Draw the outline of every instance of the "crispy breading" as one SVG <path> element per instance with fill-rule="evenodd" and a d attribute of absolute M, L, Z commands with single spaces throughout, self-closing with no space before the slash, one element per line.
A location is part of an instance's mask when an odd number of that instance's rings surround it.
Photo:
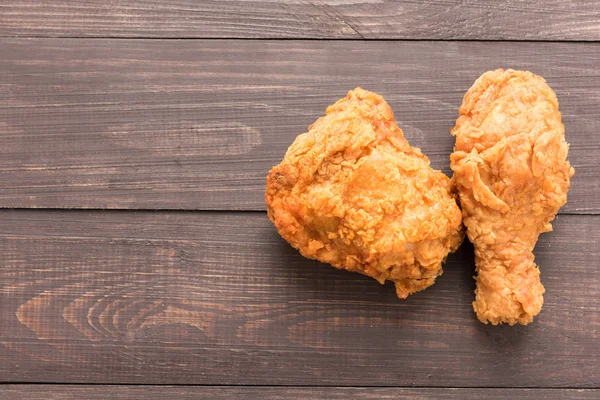
<path fill-rule="evenodd" d="M 326 114 L 309 127 L 309 131 L 298 136 L 288 150 L 282 162 L 271 170 L 267 178 L 266 201 L 269 215 L 282 237 L 306 257 L 328 263 L 337 268 L 361 273 L 372 277 L 383 283 L 387 280 L 395 282 L 397 295 L 401 298 L 430 286 L 442 272 L 442 263 L 449 253 L 457 250 L 463 238 L 461 213 L 452 190 L 451 180 L 440 171 L 433 170 L 420 150 L 409 145 L 396 123 L 391 109 L 382 97 L 371 92 L 358 88 L 327 109 Z"/>
<path fill-rule="evenodd" d="M 551 231 L 551 222 L 561 206 L 566 204 L 570 178 L 575 172 L 566 159 L 568 150 L 556 96 L 544 79 L 529 72 L 500 69 L 484 73 L 466 93 L 452 135 L 456 136 L 456 145 L 450 161 L 459 192 L 464 224 L 469 238 L 475 248 L 477 276 L 476 300 L 472 303 L 479 320 L 485 323 L 528 324 L 542 307 L 544 288 L 540 281 L 539 270 L 534 261 L 533 249 L 540 233 Z"/>

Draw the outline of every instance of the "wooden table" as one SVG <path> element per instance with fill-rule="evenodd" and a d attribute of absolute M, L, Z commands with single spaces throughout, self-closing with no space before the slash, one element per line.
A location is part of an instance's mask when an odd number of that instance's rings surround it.
<path fill-rule="evenodd" d="M 0 384 L 0 398 L 65 399 L 93 398 L 336 399 L 393 398 L 493 399 L 508 397 L 528 399 L 600 399 L 600 4 L 582 0 L 521 1 L 453 0 L 407 1 L 237 1 L 149 0 L 125 1 L 7 0 L 0 5 Z M 482 72 L 499 67 L 527 69 L 544 76 L 559 96 L 575 175 L 567 204 L 556 219 L 553 232 L 543 235 L 535 250 L 547 291 L 543 311 L 529 327 L 486 326 L 477 321 L 471 308 L 473 297 L 473 248 L 468 242 L 448 260 L 443 277 L 432 287 L 401 302 L 391 286 L 304 259 L 280 239 L 265 213 L 264 190 L 266 171 L 280 160 L 289 144 L 333 102 L 358 85 L 380 93 L 389 101 L 409 141 L 430 157 L 433 166 L 449 173 L 448 158 L 453 146 L 452 128 L 464 92 Z"/>

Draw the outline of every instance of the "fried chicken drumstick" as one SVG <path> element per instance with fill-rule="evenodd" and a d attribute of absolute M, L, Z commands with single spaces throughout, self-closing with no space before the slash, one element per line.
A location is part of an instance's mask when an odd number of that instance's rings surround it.
<path fill-rule="evenodd" d="M 556 96 L 544 79 L 529 72 L 499 69 L 484 73 L 465 94 L 453 134 L 456 138 L 455 150 L 451 157 L 451 166 L 459 192 L 464 221 L 470 241 L 474 244 L 477 275 L 476 299 L 472 305 L 480 321 L 487 323 L 529 324 L 542 308 L 544 288 L 540 281 L 539 270 L 534 262 L 533 249 L 541 233 L 551 231 L 551 223 L 560 207 L 566 203 L 570 179 L 574 172 L 566 158 L 568 150 Z"/>
<path fill-rule="evenodd" d="M 298 136 L 288 150 L 282 162 L 271 170 L 267 178 L 266 199 L 268 214 L 281 236 L 306 257 L 328 263 L 337 268 L 361 273 L 372 277 L 383 283 L 387 280 L 394 281 L 398 297 L 405 298 L 410 294 L 430 286 L 442 272 L 442 263 L 448 255 L 459 247 L 463 237 L 460 210 L 451 189 L 451 180 L 441 172 L 430 168 L 428 159 L 419 149 L 411 147 L 397 125 L 390 107 L 380 95 L 358 88 L 328 108 L 325 115 L 309 127 L 309 131 Z"/>

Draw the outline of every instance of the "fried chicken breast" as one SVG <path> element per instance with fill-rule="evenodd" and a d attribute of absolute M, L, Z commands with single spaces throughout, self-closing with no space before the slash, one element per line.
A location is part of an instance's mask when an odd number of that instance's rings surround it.
<path fill-rule="evenodd" d="M 476 297 L 473 306 L 479 320 L 485 323 L 528 324 L 542 307 L 544 288 L 540 281 L 540 272 L 534 261 L 533 249 L 541 233 L 551 231 L 551 223 L 560 207 L 566 203 L 570 179 L 574 172 L 566 158 L 568 151 L 556 95 L 542 78 L 529 72 L 500 69 L 484 73 L 465 94 L 452 135 L 457 136 L 454 152 L 451 156 L 451 166 L 460 196 L 463 218 L 470 241 L 474 244 L 477 275 Z"/>
<path fill-rule="evenodd" d="M 417 148 L 411 147 L 397 125 L 390 107 L 380 95 L 356 87 L 345 97 L 327 108 L 326 114 L 309 127 L 309 131 L 298 136 L 288 150 L 282 162 L 270 171 L 267 178 L 266 201 L 269 217 L 278 229 L 279 234 L 305 257 L 328 263 L 337 268 L 361 273 L 372 277 L 383 283 L 387 280 L 395 282 L 397 296 L 404 299 L 410 294 L 430 286 L 442 272 L 442 265 L 448 254 L 458 248 L 463 238 L 461 214 L 452 191 L 451 180 L 440 171 L 433 170 L 429 165 L 429 159 Z"/>

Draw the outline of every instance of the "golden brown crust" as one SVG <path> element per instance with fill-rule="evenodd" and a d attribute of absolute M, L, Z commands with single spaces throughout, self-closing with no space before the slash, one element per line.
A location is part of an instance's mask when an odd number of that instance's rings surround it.
<path fill-rule="evenodd" d="M 383 283 L 387 280 L 395 282 L 398 296 L 402 298 L 431 285 L 442 272 L 441 266 L 448 253 L 457 249 L 463 237 L 460 211 L 453 194 L 450 179 L 441 172 L 430 169 L 428 158 L 418 149 L 410 147 L 396 123 L 391 109 L 380 95 L 358 88 L 328 108 L 326 114 L 310 126 L 308 132 L 298 136 L 287 152 L 282 162 L 271 170 L 267 178 L 266 201 L 269 215 L 282 237 L 306 257 L 320 260 L 341 269 L 363 273 Z"/>
<path fill-rule="evenodd" d="M 574 172 L 566 158 L 568 150 L 556 95 L 542 78 L 529 72 L 500 69 L 484 73 L 465 94 L 453 134 L 456 138 L 456 144 L 450 161 L 459 192 L 464 222 L 469 238 L 475 245 L 477 276 L 476 300 L 473 305 L 479 319 L 486 323 L 528 324 L 542 307 L 544 289 L 539 278 L 539 272 L 532 252 L 540 233 L 551 230 L 551 222 L 561 206 L 566 203 L 570 179 Z"/>

